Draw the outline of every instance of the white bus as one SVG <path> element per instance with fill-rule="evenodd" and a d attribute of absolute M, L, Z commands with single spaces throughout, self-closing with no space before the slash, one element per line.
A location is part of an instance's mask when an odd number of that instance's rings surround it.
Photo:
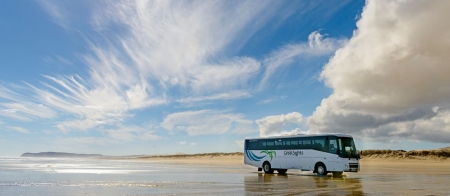
<path fill-rule="evenodd" d="M 338 176 L 345 172 L 357 172 L 360 170 L 359 161 L 360 157 L 356 150 L 352 136 L 344 134 L 319 134 L 315 135 L 303 135 L 285 136 L 262 138 L 245 139 L 244 154 L 244 163 L 253 166 L 258 167 L 258 171 L 263 171 L 270 174 L 277 170 L 278 173 L 282 174 L 286 173 L 288 169 L 299 169 L 303 171 L 312 171 L 320 175 L 326 175 L 330 172 Z"/>

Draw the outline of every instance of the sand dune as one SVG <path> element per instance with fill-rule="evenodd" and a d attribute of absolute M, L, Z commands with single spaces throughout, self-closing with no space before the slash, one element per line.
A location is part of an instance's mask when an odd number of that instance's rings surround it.
<path fill-rule="evenodd" d="M 372 159 L 377 160 L 375 159 L 392 160 L 406 160 L 429 161 L 443 161 L 450 160 L 450 149 L 440 149 L 436 150 L 414 150 L 410 151 L 398 150 L 365 150 L 361 151 L 362 153 L 362 158 L 365 159 Z"/>

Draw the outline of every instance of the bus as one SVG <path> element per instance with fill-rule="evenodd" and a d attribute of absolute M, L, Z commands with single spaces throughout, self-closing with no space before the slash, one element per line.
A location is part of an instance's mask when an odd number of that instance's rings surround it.
<path fill-rule="evenodd" d="M 264 171 L 264 173 L 271 174 L 276 170 L 280 174 L 285 174 L 288 169 L 299 169 L 302 171 L 311 171 L 320 175 L 326 175 L 331 172 L 336 176 L 340 176 L 344 172 L 358 172 L 360 168 L 359 160 L 360 156 L 357 152 L 352 136 L 345 134 L 320 134 L 308 135 L 298 134 L 300 135 L 271 137 L 263 138 L 257 138 L 245 139 L 244 152 L 244 163 L 253 166 L 258 167 L 258 171 Z"/>

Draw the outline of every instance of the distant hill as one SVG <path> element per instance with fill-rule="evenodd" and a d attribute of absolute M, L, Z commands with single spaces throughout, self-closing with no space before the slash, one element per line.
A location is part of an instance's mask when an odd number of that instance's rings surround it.
<path fill-rule="evenodd" d="M 450 146 L 442 148 L 439 149 L 446 150 L 450 150 Z"/>
<path fill-rule="evenodd" d="M 56 158 L 94 158 L 103 157 L 103 155 L 99 154 L 78 154 L 74 153 L 58 152 L 48 152 L 30 153 L 29 152 L 22 154 L 21 157 L 37 157 Z"/>

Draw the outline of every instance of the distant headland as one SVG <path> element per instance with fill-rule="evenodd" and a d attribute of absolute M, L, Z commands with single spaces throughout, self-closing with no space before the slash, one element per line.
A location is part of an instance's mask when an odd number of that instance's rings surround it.
<path fill-rule="evenodd" d="M 29 152 L 22 154 L 21 157 L 33 157 L 52 158 L 99 158 L 104 156 L 100 154 L 78 154 L 74 153 L 58 152 L 48 152 L 30 153 Z"/>

